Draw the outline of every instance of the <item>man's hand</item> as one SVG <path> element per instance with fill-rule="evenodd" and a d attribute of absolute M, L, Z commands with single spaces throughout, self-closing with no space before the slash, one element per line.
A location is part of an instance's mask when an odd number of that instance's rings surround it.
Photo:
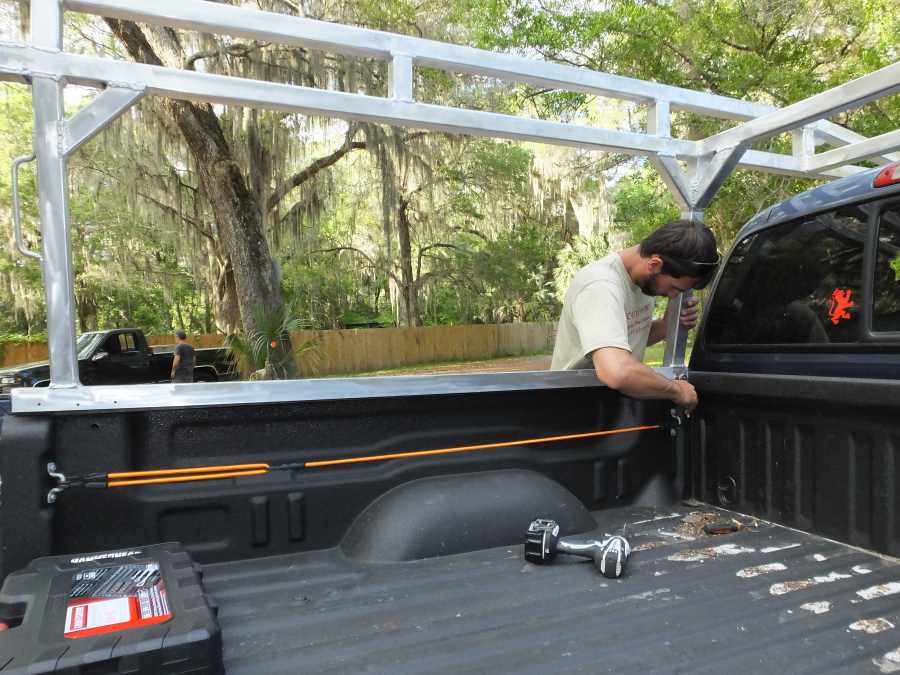
<path fill-rule="evenodd" d="M 689 329 L 691 329 L 695 327 L 699 321 L 700 314 L 699 301 L 696 297 L 692 297 L 684 301 L 680 317 L 680 321 L 682 325 Z"/>
<path fill-rule="evenodd" d="M 670 400 L 690 413 L 697 406 L 698 400 L 695 388 L 688 381 L 668 379 L 642 363 L 635 360 L 629 351 L 613 347 L 604 347 L 591 352 L 597 378 L 611 388 L 633 398 Z"/>
<path fill-rule="evenodd" d="M 671 400 L 677 405 L 684 408 L 687 413 L 692 412 L 696 407 L 698 403 L 698 397 L 694 386 L 685 380 L 672 380 L 677 390 Z"/>

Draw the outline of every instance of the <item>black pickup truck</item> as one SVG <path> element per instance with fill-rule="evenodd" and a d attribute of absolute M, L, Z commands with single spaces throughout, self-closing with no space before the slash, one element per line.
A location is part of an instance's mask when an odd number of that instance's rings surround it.
<path fill-rule="evenodd" d="M 303 673 L 887 673 L 900 672 L 900 445 L 900 284 L 893 268 L 900 250 L 900 167 L 893 180 L 873 188 L 874 170 L 827 185 L 766 210 L 744 227 L 715 280 L 686 374 L 701 396 L 695 415 L 683 419 L 664 402 L 632 400 L 600 384 L 592 371 L 236 383 L 198 386 L 189 397 L 161 396 L 159 387 L 97 388 L 55 410 L 45 390 L 17 390 L 0 438 L 2 574 L 21 569 L 38 556 L 69 554 L 71 563 L 140 558 L 146 545 L 179 541 L 197 562 L 208 604 L 216 607 L 224 669 L 228 674 Z M 0 602 L 0 672 L 24 672 L 23 652 L 65 672 L 137 672 L 136 649 L 177 639 L 172 623 L 152 627 L 100 638 L 90 649 L 78 639 L 59 647 L 63 620 L 29 595 L 13 593 L 12 575 Z M 554 564 L 534 565 L 523 558 L 524 532 L 533 518 L 555 519 L 562 535 L 598 538 L 624 533 L 633 548 L 623 577 L 608 579 L 582 558 L 560 554 Z M 72 480 L 87 473 L 236 466 L 246 473 L 215 480 L 93 488 Z M 78 669 L 87 654 L 112 660 L 111 670 Z M 153 672 L 189 672 L 175 659 Z M 173 590 L 191 569 L 183 560 Z"/>
<path fill-rule="evenodd" d="M 112 385 L 169 382 L 175 345 L 150 347 L 142 330 L 133 327 L 83 333 L 78 337 L 76 345 L 78 357 L 80 381 L 86 385 Z M 227 350 L 218 348 L 195 349 L 195 382 L 207 382 L 234 379 L 236 371 L 231 366 L 232 362 Z M 8 394 L 14 387 L 35 387 L 48 386 L 50 379 L 50 371 L 48 362 L 36 362 L 0 370 L 0 394 Z"/>

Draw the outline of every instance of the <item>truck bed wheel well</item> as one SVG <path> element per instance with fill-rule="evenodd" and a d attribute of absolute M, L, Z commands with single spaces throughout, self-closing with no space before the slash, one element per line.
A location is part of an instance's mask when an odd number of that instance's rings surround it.
<path fill-rule="evenodd" d="M 536 517 L 551 518 L 560 524 L 562 535 L 590 531 L 597 525 L 584 505 L 570 492 L 556 481 L 536 472 L 524 470 L 499 470 L 419 479 L 401 485 L 387 492 L 370 504 L 351 525 L 341 544 L 344 554 L 354 559 L 382 562 L 415 560 L 501 546 L 521 544 L 529 523 Z"/>

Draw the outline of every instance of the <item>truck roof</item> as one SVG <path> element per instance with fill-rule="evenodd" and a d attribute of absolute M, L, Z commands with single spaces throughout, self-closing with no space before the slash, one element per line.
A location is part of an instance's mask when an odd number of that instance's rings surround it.
<path fill-rule="evenodd" d="M 745 224 L 736 237 L 736 242 L 759 230 L 779 223 L 841 206 L 900 193 L 900 183 L 884 187 L 874 188 L 873 183 L 876 175 L 886 167 L 879 166 L 811 189 L 786 199 L 758 213 Z"/>

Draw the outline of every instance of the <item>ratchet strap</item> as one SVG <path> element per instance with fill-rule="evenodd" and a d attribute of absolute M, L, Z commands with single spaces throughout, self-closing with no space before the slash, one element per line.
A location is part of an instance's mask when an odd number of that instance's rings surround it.
<path fill-rule="evenodd" d="M 117 472 L 66 475 L 58 471 L 54 463 L 48 464 L 48 474 L 60 482 L 48 495 L 48 502 L 53 503 L 60 492 L 70 487 L 93 488 L 108 488 L 163 484 L 170 484 L 263 475 L 277 471 L 290 471 L 353 464 L 469 452 L 499 448 L 542 444 L 599 437 L 661 429 L 663 425 L 655 424 L 589 432 L 443 448 L 318 460 L 282 464 L 254 463 Z"/>

